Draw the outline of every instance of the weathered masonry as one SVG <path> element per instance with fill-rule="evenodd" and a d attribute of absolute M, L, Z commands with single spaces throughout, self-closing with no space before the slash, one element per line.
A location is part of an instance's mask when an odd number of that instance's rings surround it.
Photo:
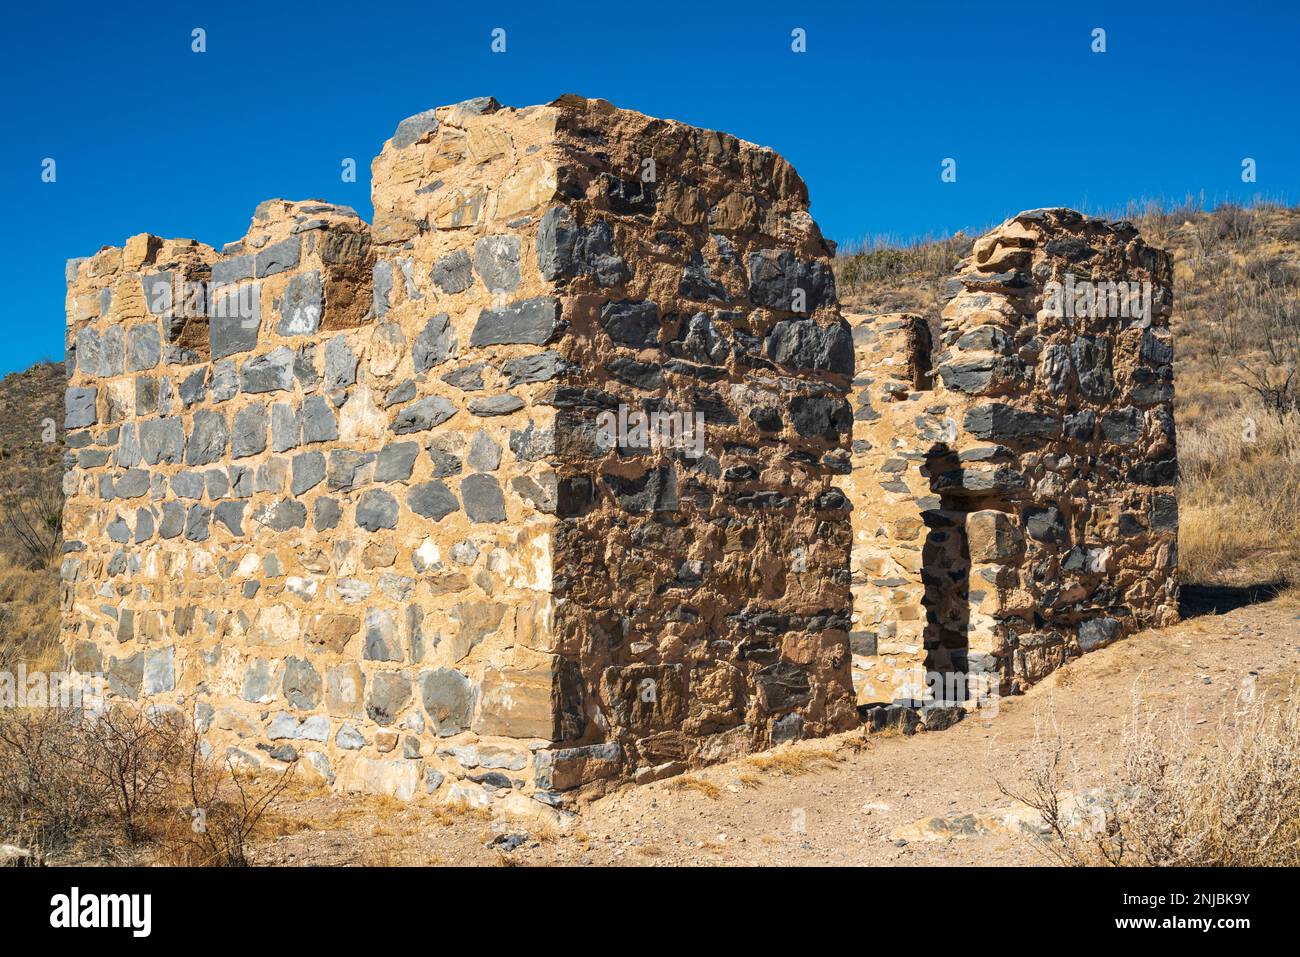
<path fill-rule="evenodd" d="M 482 98 L 405 119 L 373 165 L 374 224 L 330 203 L 270 201 L 259 206 L 247 235 L 222 249 L 143 234 L 69 265 L 64 640 L 72 669 L 106 675 L 109 698 L 176 707 L 198 720 L 213 748 L 246 766 L 298 765 L 345 789 L 520 807 L 625 780 L 646 781 L 788 741 L 852 728 L 864 703 L 930 704 L 888 676 L 907 667 L 995 676 L 1002 691 L 1039 677 L 1071 654 L 1172 616 L 1174 500 L 1167 259 L 1123 228 L 1052 210 L 1023 215 L 980 242 L 937 334 L 915 317 L 877 317 L 852 327 L 839 315 L 829 250 L 808 213 L 805 184 L 776 153 L 730 137 L 572 97 L 516 111 Z M 1049 282 L 1065 273 L 1152 281 L 1159 288 L 1148 326 L 1042 313 Z"/>
<path fill-rule="evenodd" d="M 981 238 L 953 281 L 937 330 L 913 315 L 853 317 L 855 349 L 853 470 L 845 485 L 854 507 L 854 673 L 859 702 L 915 704 L 981 695 L 1012 692 L 1038 680 L 1070 658 L 1140 629 L 1176 621 L 1176 435 L 1173 415 L 1171 257 L 1144 244 L 1130 224 L 1087 218 L 1065 208 L 1024 212 Z"/>

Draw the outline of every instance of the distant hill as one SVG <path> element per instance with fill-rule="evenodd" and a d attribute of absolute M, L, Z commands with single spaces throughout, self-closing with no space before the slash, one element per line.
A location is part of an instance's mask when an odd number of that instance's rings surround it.
<path fill-rule="evenodd" d="M 37 364 L 24 371 L 12 373 L 0 380 L 0 497 L 14 493 L 27 494 L 42 489 L 60 488 L 62 478 L 64 369 L 62 364 L 47 362 Z"/>
<path fill-rule="evenodd" d="M 57 522 L 62 483 L 64 367 L 56 363 L 42 363 L 0 379 L 0 670 L 12 671 L 20 661 L 30 670 L 52 670 L 58 668 L 59 586 L 57 553 L 50 562 L 48 552 L 37 553 L 24 546 L 14 522 L 15 511 L 40 525 L 44 518 Z M 56 529 L 45 528 L 43 539 L 55 541 Z"/>

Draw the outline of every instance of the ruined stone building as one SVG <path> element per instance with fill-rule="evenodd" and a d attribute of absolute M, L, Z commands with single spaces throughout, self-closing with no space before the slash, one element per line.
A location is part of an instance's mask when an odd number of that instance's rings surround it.
<path fill-rule="evenodd" d="M 809 215 L 806 186 L 777 153 L 734 138 L 568 95 L 548 105 L 512 110 L 482 98 L 405 119 L 373 163 L 374 223 L 327 202 L 263 202 L 244 238 L 221 249 L 143 234 L 68 265 L 64 641 L 71 669 L 107 677 L 107 699 L 158 704 L 194 715 L 212 748 L 249 767 L 299 766 L 343 789 L 508 805 L 664 776 L 785 742 L 851 729 L 864 713 L 915 714 L 1019 689 L 1081 652 L 1174 617 L 1175 479 L 1169 257 L 1141 242 L 1132 227 L 1050 209 L 1019 215 L 976 243 L 941 317 L 840 315 L 829 247 Z M 1148 284 L 1150 309 L 1098 316 L 1126 295 L 1048 301 L 1066 279 Z M 934 673 L 972 679 L 971 690 L 926 685 Z"/>

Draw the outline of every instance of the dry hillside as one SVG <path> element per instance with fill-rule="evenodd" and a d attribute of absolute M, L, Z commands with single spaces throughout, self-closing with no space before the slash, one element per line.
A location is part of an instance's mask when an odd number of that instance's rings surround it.
<path fill-rule="evenodd" d="M 0 670 L 9 670 L 18 659 L 32 667 L 48 668 L 58 660 L 55 645 L 58 623 L 57 536 L 61 505 L 64 370 L 62 364 L 42 363 L 0 379 Z"/>

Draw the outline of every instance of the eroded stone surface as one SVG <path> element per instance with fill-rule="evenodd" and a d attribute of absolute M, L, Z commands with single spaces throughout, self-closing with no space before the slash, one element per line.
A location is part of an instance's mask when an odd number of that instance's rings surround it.
<path fill-rule="evenodd" d="M 1145 245 L 1131 225 L 1087 218 L 1068 209 L 1023 212 L 979 240 L 957 278 L 938 323 L 907 315 L 853 317 L 857 358 L 850 498 L 854 506 L 854 675 L 860 703 L 916 703 L 1016 690 L 1038 680 L 1072 657 L 1146 627 L 1168 625 L 1177 618 L 1175 462 L 1171 343 L 1172 273 L 1169 255 Z M 938 673 L 955 681 L 927 688 L 926 676 Z M 1114 283 L 1138 297 L 1127 303 Z"/>

